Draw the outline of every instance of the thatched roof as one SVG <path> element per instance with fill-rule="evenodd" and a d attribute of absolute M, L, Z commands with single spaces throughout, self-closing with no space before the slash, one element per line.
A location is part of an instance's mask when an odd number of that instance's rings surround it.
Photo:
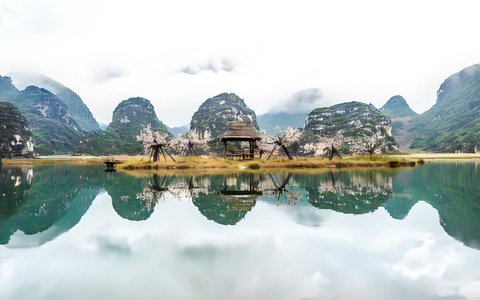
<path fill-rule="evenodd" d="M 261 140 L 261 136 L 252 126 L 250 121 L 246 121 L 242 122 L 229 122 L 227 131 L 217 137 L 217 141 L 228 140 Z"/>

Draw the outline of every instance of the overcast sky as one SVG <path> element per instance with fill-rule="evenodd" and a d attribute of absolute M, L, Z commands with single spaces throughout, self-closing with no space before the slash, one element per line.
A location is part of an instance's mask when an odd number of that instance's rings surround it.
<path fill-rule="evenodd" d="M 46 75 L 72 89 L 83 99 L 99 122 L 109 123 L 114 109 L 120 101 L 137 96 L 149 99 L 155 107 L 158 117 L 169 126 L 179 126 L 187 123 L 204 100 L 223 92 L 235 92 L 258 114 L 264 113 L 293 94 L 305 89 L 317 88 L 322 96 L 319 106 L 357 100 L 381 107 L 391 96 L 401 94 L 414 110 L 420 113 L 433 106 L 440 85 L 448 76 L 480 61 L 479 17 L 480 1 L 420 1 L 357 1 L 273 1 L 179 0 L 175 1 L 119 0 L 0 0 L 0 75 L 8 75 L 16 71 L 31 71 Z"/>

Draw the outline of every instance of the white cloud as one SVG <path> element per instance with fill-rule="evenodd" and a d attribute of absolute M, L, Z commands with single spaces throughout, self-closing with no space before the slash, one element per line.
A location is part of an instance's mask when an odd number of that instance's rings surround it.
<path fill-rule="evenodd" d="M 283 1 L 244 1 L 234 4 L 216 0 L 202 1 L 84 1 L 79 2 L 52 0 L 39 2 L 31 0 L 4 0 L 0 6 L 0 75 L 21 69 L 42 73 L 69 87 L 81 96 L 99 121 L 109 122 L 114 108 L 122 100 L 135 96 L 143 96 L 152 101 L 159 115 L 169 125 L 181 125 L 189 122 L 191 115 L 204 100 L 222 92 L 235 92 L 260 114 L 269 110 L 276 101 L 304 89 L 318 88 L 334 103 L 357 100 L 381 106 L 393 95 L 402 94 L 416 112 L 422 112 L 435 103 L 436 90 L 447 76 L 479 61 L 480 43 L 475 30 L 480 25 L 476 13 L 480 5 L 475 1 L 403 1 L 399 3 L 380 1 L 301 1 L 294 3 Z M 177 72 L 186 69 L 197 76 L 183 76 Z"/>

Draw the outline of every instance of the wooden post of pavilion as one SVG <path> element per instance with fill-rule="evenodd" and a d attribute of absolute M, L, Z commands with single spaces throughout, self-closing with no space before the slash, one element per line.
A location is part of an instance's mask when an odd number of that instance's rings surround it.
<path fill-rule="evenodd" d="M 217 142 L 224 142 L 224 158 L 226 159 L 230 158 L 235 159 L 253 159 L 255 155 L 254 156 L 255 146 L 257 141 L 261 140 L 261 136 L 256 130 L 252 128 L 252 125 L 250 121 L 246 121 L 242 122 L 229 122 L 227 131 L 221 135 L 217 137 Z M 227 141 L 244 141 L 249 142 L 249 153 L 235 154 L 227 154 Z"/>

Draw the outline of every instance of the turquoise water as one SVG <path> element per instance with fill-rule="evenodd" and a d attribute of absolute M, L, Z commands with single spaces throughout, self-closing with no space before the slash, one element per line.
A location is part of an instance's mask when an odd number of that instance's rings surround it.
<path fill-rule="evenodd" d="M 480 161 L 430 163 L 413 169 L 328 171 L 312 175 L 279 173 L 265 174 L 194 175 L 190 176 L 152 174 L 137 178 L 121 173 L 105 173 L 101 167 L 48 166 L 13 168 L 3 167 L 0 180 L 0 299 L 363 299 L 478 299 L 480 295 Z"/>

